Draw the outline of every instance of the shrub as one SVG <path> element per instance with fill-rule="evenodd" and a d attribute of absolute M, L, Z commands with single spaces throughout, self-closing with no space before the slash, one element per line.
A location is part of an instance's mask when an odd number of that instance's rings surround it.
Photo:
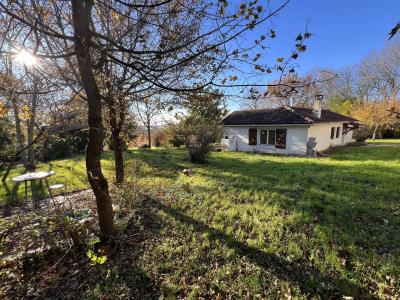
<path fill-rule="evenodd" d="M 199 163 L 205 163 L 206 159 L 213 148 L 212 142 L 213 143 L 217 140 L 220 135 L 220 130 L 217 124 L 199 124 L 187 127 L 187 130 L 185 130 L 185 134 L 186 146 L 190 155 L 192 162 Z"/>
<path fill-rule="evenodd" d="M 84 129 L 70 129 L 64 130 L 61 128 L 52 128 L 54 133 L 47 136 L 41 143 L 37 145 L 37 148 L 39 156 L 42 161 L 50 161 L 56 159 L 60 159 L 72 156 L 84 152 L 88 141 L 88 131 Z"/>
<path fill-rule="evenodd" d="M 363 142 L 372 136 L 373 130 L 372 128 L 366 126 L 362 126 L 354 130 L 354 132 L 353 137 L 356 142 Z"/>
<path fill-rule="evenodd" d="M 3 164 L 9 160 L 16 151 L 16 147 L 14 142 L 15 140 L 15 136 L 12 129 L 12 125 L 10 121 L 8 119 L 4 118 L 0 118 L 0 169 L 4 168 Z"/>
<path fill-rule="evenodd" d="M 140 146 L 139 149 L 144 150 L 150 149 L 150 146 L 148 144 L 144 144 Z"/>
<path fill-rule="evenodd" d="M 185 140 L 183 136 L 177 133 L 176 133 L 174 134 L 173 134 L 169 141 L 170 145 L 171 143 L 173 147 L 179 147 L 185 144 Z"/>
<path fill-rule="evenodd" d="M 158 136 L 156 136 L 154 144 L 155 144 L 155 147 L 160 147 L 161 145 L 161 138 Z"/>
<path fill-rule="evenodd" d="M 192 161 L 196 163 L 204 163 L 212 148 L 212 143 L 218 142 L 222 135 L 222 129 L 219 123 L 222 117 L 226 112 L 223 100 L 223 96 L 217 91 L 208 91 L 204 94 L 194 94 L 189 96 L 184 106 L 188 110 L 188 115 L 181 117 L 180 123 L 176 126 L 177 130 L 174 132 L 178 135 L 183 137 L 190 156 Z"/>

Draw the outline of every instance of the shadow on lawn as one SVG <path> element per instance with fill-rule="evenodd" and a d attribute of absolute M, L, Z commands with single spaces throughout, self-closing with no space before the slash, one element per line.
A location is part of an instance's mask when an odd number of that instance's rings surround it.
<path fill-rule="evenodd" d="M 191 164 L 189 157 L 185 151 L 179 149 L 173 151 L 167 150 L 163 151 L 151 149 L 150 150 L 136 151 L 129 151 L 129 158 L 140 159 L 142 160 L 152 168 L 148 173 L 143 174 L 144 176 L 149 175 L 159 177 L 163 177 L 176 179 L 179 175 L 179 171 L 189 167 L 196 167 Z M 128 165 L 130 163 L 127 161 Z"/>
<path fill-rule="evenodd" d="M 136 227 L 132 228 L 116 239 L 115 243 L 88 245 L 85 239 L 82 247 L 69 247 L 65 239 L 64 230 L 60 230 L 59 226 L 52 227 L 53 217 L 48 218 L 48 210 L 42 211 L 29 212 L 31 216 L 22 218 L 18 226 L 25 229 L 29 228 L 34 234 L 28 235 L 26 239 L 21 239 L 21 229 L 14 228 L 13 219 L 9 219 L 11 223 L 5 233 L 6 238 L 0 242 L 4 253 L 0 253 L 0 258 L 4 272 L 0 285 L 0 298 L 11 299 L 147 299 L 159 299 L 160 294 L 159 289 L 154 279 L 149 277 L 137 263 L 145 248 L 142 243 L 152 236 L 151 230 L 143 231 Z M 104 264 L 92 264 L 86 254 L 87 249 L 92 249 L 95 253 L 108 256 Z M 79 235 L 79 230 L 70 232 L 77 234 L 76 239 Z M 21 257 L 14 257 L 17 253 Z M 57 216 L 62 217 L 58 212 Z"/>
<path fill-rule="evenodd" d="M 241 160 L 238 164 L 234 158 L 225 158 L 217 157 L 209 166 L 215 170 L 208 172 L 203 172 L 201 175 L 210 177 L 221 185 L 238 185 L 242 191 L 246 191 L 249 195 L 257 193 L 277 194 L 279 197 L 266 198 L 262 200 L 272 204 L 276 204 L 286 210 L 301 213 L 304 219 L 299 222 L 317 225 L 324 230 L 332 244 L 342 243 L 344 248 L 349 247 L 349 240 L 345 245 L 343 237 L 348 238 L 354 243 L 369 252 L 373 251 L 378 255 L 394 253 L 400 246 L 400 240 L 392 238 L 399 235 L 399 228 L 395 225 L 398 220 L 394 213 L 400 204 L 398 183 L 400 179 L 400 173 L 391 167 L 362 166 L 319 165 L 317 160 L 309 163 L 296 163 L 264 161 L 265 173 L 260 172 L 260 162 L 248 162 Z M 263 201 L 253 197 L 248 201 Z M 392 158 L 386 157 L 387 162 Z M 386 219 L 389 225 L 384 224 Z"/>
<path fill-rule="evenodd" d="M 353 296 L 360 297 L 368 293 L 347 279 L 343 278 L 335 278 L 329 274 L 320 272 L 317 268 L 311 266 L 305 261 L 299 260 L 291 262 L 271 253 L 267 253 L 255 247 L 251 246 L 239 241 L 233 236 L 220 231 L 205 224 L 185 214 L 179 209 L 167 206 L 158 201 L 152 199 L 148 199 L 154 206 L 166 213 L 178 221 L 187 226 L 193 226 L 195 230 L 201 233 L 207 233 L 210 239 L 215 241 L 219 240 L 223 244 L 234 250 L 237 255 L 245 257 L 255 263 L 266 272 L 270 272 L 279 279 L 289 282 L 292 286 L 297 286 L 304 295 L 319 295 L 326 299 L 341 298 L 342 294 L 335 286 L 339 285 L 349 291 L 352 291 Z"/>
<path fill-rule="evenodd" d="M 355 149 L 356 154 L 346 151 L 335 154 L 333 160 L 307 159 L 307 161 L 266 159 L 260 155 L 254 155 L 253 159 L 246 160 L 240 155 L 213 155 L 206 166 L 194 168 L 194 176 L 208 177 L 214 184 L 208 188 L 205 195 L 220 193 L 235 205 L 247 204 L 251 203 L 271 205 L 277 205 L 285 211 L 299 214 L 302 218 L 297 218 L 286 224 L 294 232 L 301 231 L 310 236 L 321 248 L 323 244 L 337 254 L 337 260 L 344 258 L 347 264 L 343 267 L 348 276 L 358 276 L 358 282 L 363 281 L 359 276 L 364 276 L 353 268 L 360 262 L 364 265 L 375 264 L 375 274 L 379 274 L 388 262 L 395 268 L 395 261 L 399 259 L 396 254 L 400 246 L 398 222 L 399 186 L 400 173 L 394 164 L 347 164 L 342 160 L 354 160 L 360 150 L 362 158 L 374 160 L 395 161 L 399 156 L 398 152 L 390 156 L 381 153 L 368 155 L 369 149 Z M 342 291 L 354 290 L 361 295 L 365 295 L 369 292 L 343 278 L 332 278 L 313 269 L 308 279 L 304 279 L 304 269 L 273 255 L 268 255 L 261 250 L 236 241 L 234 237 L 218 231 L 185 215 L 178 209 L 163 206 L 164 210 L 184 223 L 195 225 L 198 230 L 208 232 L 216 239 L 220 239 L 244 255 L 266 268 L 271 264 L 276 273 L 280 273 L 282 278 L 290 277 L 298 284 L 302 291 L 315 292 L 308 285 L 310 278 L 323 277 L 325 282 L 337 281 Z M 159 168 L 165 166 L 153 162 L 158 153 L 148 154 L 146 162 Z M 370 273 L 365 289 L 379 290 Z M 175 168 L 175 172 L 181 168 L 174 160 L 180 159 L 175 157 L 164 165 Z M 384 261 L 392 255 L 394 262 Z M 316 227 L 322 233 L 319 237 L 315 232 Z M 224 196 L 224 190 L 228 191 L 230 195 Z M 329 262 L 323 262 L 330 269 Z M 264 197 L 255 197 L 258 193 Z M 197 191 L 195 186 L 192 191 Z"/>
<path fill-rule="evenodd" d="M 126 298 L 135 299 L 159 299 L 159 289 L 152 279 L 147 276 L 136 264 L 138 256 L 134 248 L 121 245 L 119 251 L 114 253 L 112 257 L 108 257 L 108 263 L 104 265 L 91 265 L 84 253 L 75 253 L 62 251 L 58 249 L 47 250 L 39 254 L 33 253 L 24 255 L 21 259 L 21 273 L 15 273 L 15 277 L 3 281 L 0 285 L 2 292 L 7 292 L 3 296 L 10 299 L 34 298 L 47 299 L 67 299 L 100 298 L 111 299 L 125 295 Z M 125 252 L 121 257 L 121 250 Z"/>

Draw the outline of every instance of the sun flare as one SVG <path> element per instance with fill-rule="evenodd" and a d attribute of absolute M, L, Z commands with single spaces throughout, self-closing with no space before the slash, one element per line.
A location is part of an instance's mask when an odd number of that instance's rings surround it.
<path fill-rule="evenodd" d="M 16 56 L 16 60 L 22 64 L 26 65 L 27 66 L 32 66 L 36 65 L 38 61 L 36 57 L 32 54 L 29 52 L 25 50 L 20 50 Z"/>

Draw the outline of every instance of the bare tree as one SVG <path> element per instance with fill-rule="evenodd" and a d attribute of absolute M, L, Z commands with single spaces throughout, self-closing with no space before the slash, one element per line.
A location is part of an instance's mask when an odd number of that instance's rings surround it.
<path fill-rule="evenodd" d="M 136 101 L 136 112 L 141 122 L 145 127 L 147 132 L 148 144 L 149 148 L 151 148 L 152 142 L 151 132 L 154 120 L 154 118 L 158 116 L 162 110 L 163 110 L 164 106 L 160 97 L 150 96 L 145 96 L 142 100 Z"/>
<path fill-rule="evenodd" d="M 283 77 L 275 83 L 282 83 L 283 85 L 278 84 L 274 86 L 269 86 L 265 94 L 268 100 L 274 104 L 281 105 L 307 107 L 311 106 L 315 95 L 318 94 L 318 88 L 316 84 L 316 80 L 311 76 L 309 75 L 302 78 L 297 74 L 293 73 Z"/>
<path fill-rule="evenodd" d="M 360 82 L 367 88 L 369 98 L 388 101 L 398 99 L 400 88 L 400 57 L 399 42 L 389 45 L 381 51 L 372 53 L 360 64 Z"/>
<path fill-rule="evenodd" d="M 266 99 L 262 93 L 255 87 L 251 87 L 249 90 L 248 94 L 242 101 L 242 106 L 245 110 L 246 109 L 254 110 L 263 108 L 267 106 Z"/>

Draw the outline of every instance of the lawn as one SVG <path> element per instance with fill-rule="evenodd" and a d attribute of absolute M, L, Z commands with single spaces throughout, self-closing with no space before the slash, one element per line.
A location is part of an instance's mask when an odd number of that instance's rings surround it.
<path fill-rule="evenodd" d="M 372 140 L 370 139 L 366 141 L 367 143 L 378 144 L 400 144 L 400 139 L 380 139 Z"/>
<path fill-rule="evenodd" d="M 52 170 L 57 173 L 53 176 L 49 177 L 49 181 L 58 182 L 58 177 L 65 177 L 67 180 L 67 192 L 75 191 L 89 188 L 86 175 L 85 158 L 81 155 L 72 158 L 50 161 L 52 162 L 38 164 L 35 171 L 48 171 Z M 12 177 L 22 174 L 26 172 L 22 166 L 19 166 L 11 170 L 11 171 L 5 182 L 1 182 L 0 189 L 0 205 L 6 203 L 10 203 L 23 200 L 25 196 L 24 184 L 15 185 L 11 180 Z M 102 162 L 103 170 L 106 176 L 112 179 L 114 175 L 114 164 L 112 159 L 113 157 L 111 152 L 105 152 L 103 155 Z M 39 195 L 46 193 L 45 188 L 37 181 L 34 189 L 38 191 Z M 31 189 L 29 184 L 28 189 L 28 194 L 31 195 Z M 125 157 L 129 159 L 131 154 L 127 153 Z M 0 178 L 2 178 L 4 173 L 0 171 Z"/>
<path fill-rule="evenodd" d="M 129 267 L 117 277 L 112 276 L 117 264 L 110 258 L 105 265 L 107 278 L 102 281 L 106 285 L 112 279 L 113 290 L 103 287 L 95 295 L 109 295 L 130 287 L 137 277 L 147 277 L 146 289 L 155 289 L 154 295 L 162 294 L 168 298 L 260 299 L 283 298 L 340 298 L 347 295 L 356 298 L 400 298 L 400 152 L 397 147 L 350 147 L 336 152 L 325 158 L 308 158 L 225 152 L 212 154 L 207 165 L 193 165 L 183 150 L 153 150 L 144 152 L 130 151 L 127 162 L 128 187 L 114 195 L 115 203 L 130 202 L 135 203 L 134 224 L 127 225 L 123 231 L 125 238 L 140 235 L 127 252 L 139 251 L 140 255 L 135 256 L 135 275 L 129 276 Z M 54 171 L 70 172 L 71 188 L 85 188 L 82 156 L 71 160 L 53 162 Z M 107 153 L 104 158 L 106 173 L 111 177 L 112 161 Z M 181 171 L 185 168 L 192 168 L 193 176 L 184 176 Z M 140 190 L 142 197 L 137 197 L 133 189 Z"/>

